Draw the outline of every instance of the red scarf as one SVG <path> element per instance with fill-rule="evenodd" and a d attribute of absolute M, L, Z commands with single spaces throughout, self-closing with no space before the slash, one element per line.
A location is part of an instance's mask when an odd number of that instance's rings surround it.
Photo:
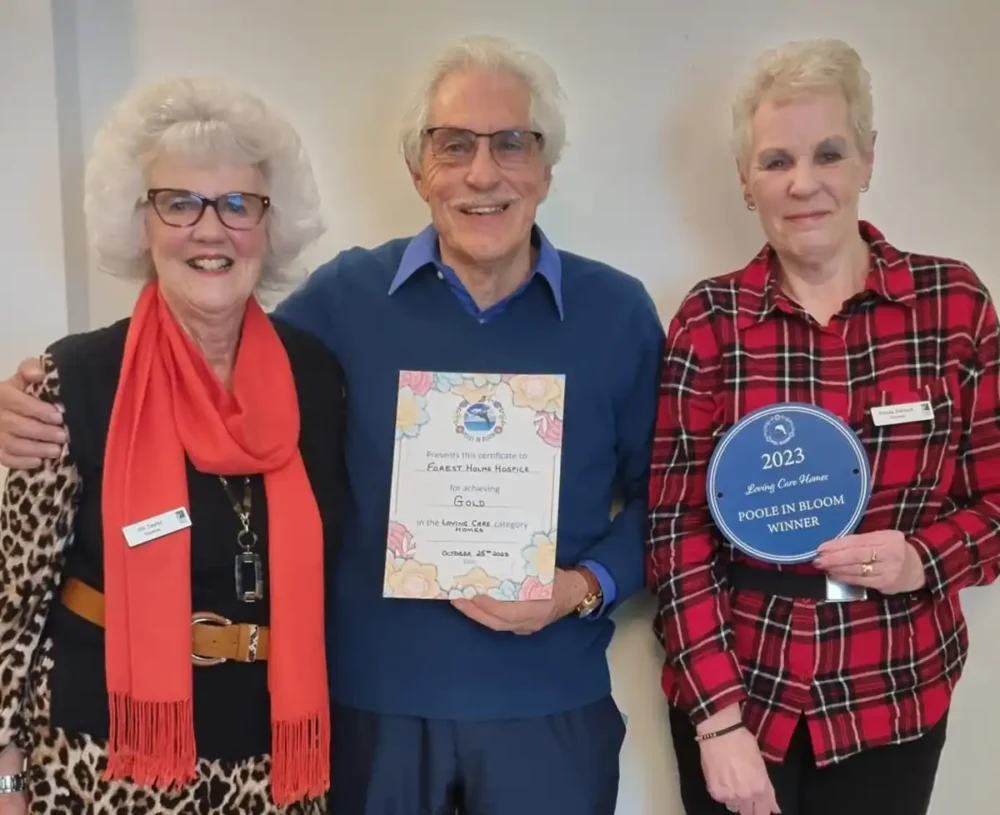
<path fill-rule="evenodd" d="M 329 785 L 330 714 L 324 645 L 323 534 L 321 519 L 298 448 L 300 418 L 296 390 L 286 352 L 267 316 L 252 297 L 248 304 L 232 378 L 232 392 L 228 392 L 166 306 L 155 281 L 143 289 L 132 316 L 106 446 L 103 483 L 104 571 L 106 602 L 106 668 L 110 707 L 108 778 L 130 778 L 139 785 L 170 785 L 194 779 L 196 759 L 192 705 L 190 534 L 188 528 L 129 549 L 122 528 L 179 507 L 189 508 L 184 453 L 199 471 L 227 475 L 263 474 L 269 519 L 270 645 L 268 672 L 272 727 L 272 791 L 276 804 L 322 795 Z"/>

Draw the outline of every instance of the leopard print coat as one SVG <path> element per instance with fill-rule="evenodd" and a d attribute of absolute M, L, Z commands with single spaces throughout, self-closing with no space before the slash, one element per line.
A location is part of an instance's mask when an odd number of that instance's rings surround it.
<path fill-rule="evenodd" d="M 159 813 L 237 813 L 244 815 L 269 815 L 273 813 L 326 814 L 327 800 L 315 800 L 285 807 L 275 806 L 270 795 L 270 759 L 267 755 L 237 762 L 199 759 L 196 780 L 179 790 L 148 789 L 126 782 L 108 782 L 102 777 L 106 764 L 105 744 L 82 733 L 66 732 L 50 725 L 50 699 L 51 641 L 42 635 L 47 616 L 60 584 L 63 553 L 72 542 L 75 502 L 81 483 L 67 445 L 59 459 L 48 460 L 36 469 L 9 472 L 0 509 L 0 744 L 17 744 L 25 753 L 28 812 L 55 815 L 121 813 L 140 815 Z M 45 380 L 31 391 L 47 402 L 60 405 L 58 374 L 50 357 L 44 357 Z"/>

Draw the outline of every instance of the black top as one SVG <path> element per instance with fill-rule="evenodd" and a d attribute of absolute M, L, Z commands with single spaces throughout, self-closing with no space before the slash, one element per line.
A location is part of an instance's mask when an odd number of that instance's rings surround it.
<path fill-rule="evenodd" d="M 71 454 L 83 482 L 63 572 L 103 591 L 101 499 L 104 452 L 129 322 L 125 319 L 109 327 L 62 339 L 49 349 L 58 370 Z M 199 472 L 187 461 L 191 531 L 192 611 L 213 611 L 233 621 L 267 625 L 269 620 L 268 533 L 266 500 L 262 476 L 251 476 L 252 503 L 251 528 L 259 537 L 254 549 L 263 560 L 264 600 L 248 604 L 237 600 L 233 558 L 241 550 L 236 541 L 241 524 L 218 476 Z M 288 354 L 299 400 L 301 423 L 299 449 L 322 516 L 327 570 L 332 566 L 339 540 L 341 495 L 346 483 L 343 468 L 344 387 L 341 368 L 331 353 L 314 338 L 275 320 L 274 325 Z M 243 663 L 230 662 L 210 667 L 193 667 L 193 704 L 197 753 L 202 758 L 238 760 L 271 752 L 267 662 Z M 53 656 L 51 716 L 54 726 L 106 740 L 109 727 L 104 658 L 104 630 L 71 613 L 58 600 L 54 601 L 46 630 L 53 640 Z M 230 489 L 242 498 L 244 480 L 230 477 Z M 145 477 L 156 478 L 155 463 L 151 462 Z"/>

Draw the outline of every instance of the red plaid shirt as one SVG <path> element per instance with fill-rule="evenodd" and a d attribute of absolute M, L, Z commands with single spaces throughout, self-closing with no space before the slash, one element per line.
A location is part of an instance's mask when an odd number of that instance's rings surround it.
<path fill-rule="evenodd" d="M 945 711 L 967 656 L 967 632 L 958 590 L 994 581 L 1000 570 L 1000 420 L 998 416 L 998 322 L 986 288 L 969 268 L 959 262 L 899 252 L 871 225 L 860 224 L 874 261 L 865 288 L 823 328 L 779 290 L 767 246 L 744 270 L 700 283 L 689 293 L 669 326 L 652 463 L 650 499 L 649 577 L 659 599 L 655 630 L 667 654 L 662 684 L 669 701 L 698 722 L 734 703 L 744 703 L 744 722 L 756 733 L 765 759 L 781 761 L 800 716 L 807 719 L 817 763 L 820 767 L 871 747 L 917 738 L 939 720 Z M 783 401 L 810 402 L 834 413 L 858 431 L 872 467 L 873 493 L 858 532 L 897 528 L 918 549 L 926 570 L 927 586 L 918 592 L 844 603 L 782 598 L 728 588 L 726 563 L 745 559 L 714 529 L 705 496 L 707 462 L 721 434 L 749 411 Z M 878 427 L 871 422 L 870 407 L 925 400 L 933 405 L 932 421 Z M 819 574 L 813 565 L 775 566 L 755 562 L 757 566 Z"/>

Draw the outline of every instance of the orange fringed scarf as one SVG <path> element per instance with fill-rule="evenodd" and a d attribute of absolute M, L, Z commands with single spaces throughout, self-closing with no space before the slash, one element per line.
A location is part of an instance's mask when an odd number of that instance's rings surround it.
<path fill-rule="evenodd" d="M 131 778 L 136 784 L 172 786 L 194 778 L 196 759 L 192 706 L 190 530 L 183 530 L 128 549 L 122 527 L 188 504 L 185 452 L 199 471 L 229 475 L 263 473 L 268 506 L 271 646 L 268 664 L 272 727 L 272 791 L 276 804 L 322 795 L 329 786 L 330 711 L 324 647 L 323 532 L 319 513 L 298 448 L 300 418 L 296 391 L 286 350 L 257 301 L 249 300 L 229 393 L 171 314 L 155 281 L 144 287 L 132 315 L 106 446 L 103 482 L 104 571 L 106 602 L 106 668 L 110 707 L 108 778 Z"/>

